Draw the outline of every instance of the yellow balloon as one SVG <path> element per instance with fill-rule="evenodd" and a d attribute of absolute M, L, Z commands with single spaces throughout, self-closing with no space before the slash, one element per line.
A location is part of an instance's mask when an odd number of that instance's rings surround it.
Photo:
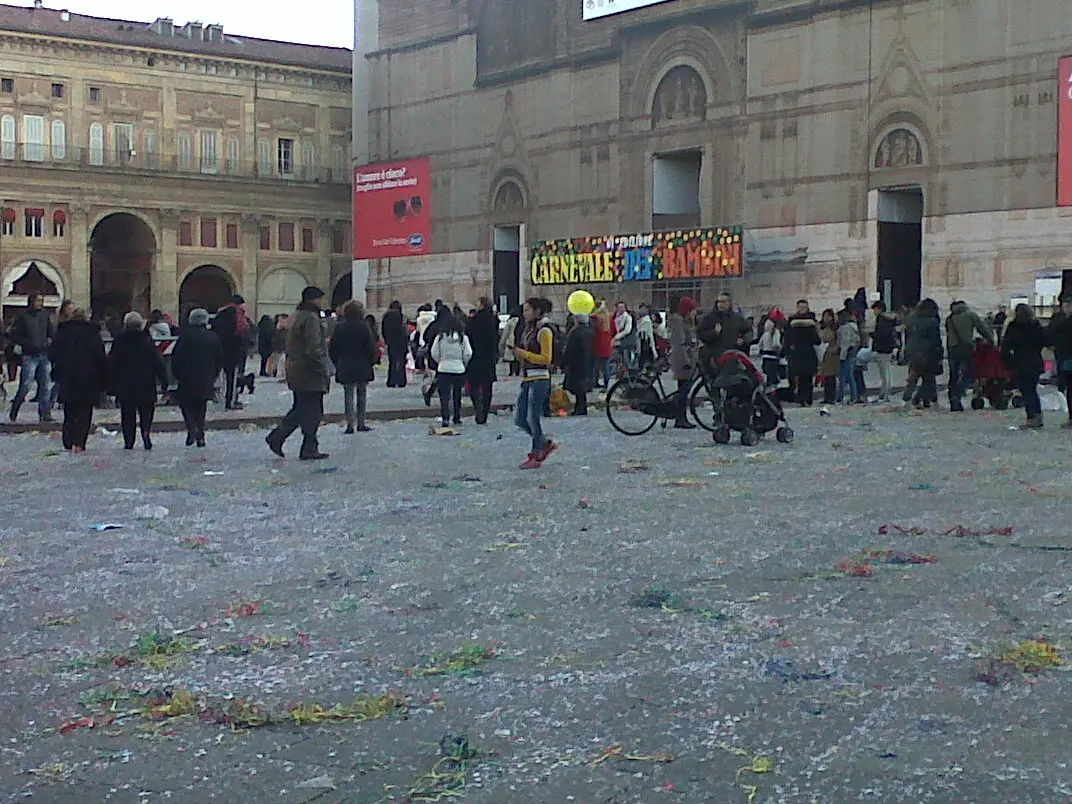
<path fill-rule="evenodd" d="M 585 290 L 576 290 L 569 295 L 567 302 L 567 306 L 570 312 L 574 314 L 591 314 L 596 308 L 596 303 L 592 294 Z"/>

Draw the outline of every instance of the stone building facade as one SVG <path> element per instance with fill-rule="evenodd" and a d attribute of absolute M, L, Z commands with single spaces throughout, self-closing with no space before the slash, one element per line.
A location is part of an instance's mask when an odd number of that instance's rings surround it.
<path fill-rule="evenodd" d="M 719 287 L 729 287 L 745 308 L 811 299 L 813 306 L 837 306 L 859 288 L 890 292 L 895 304 L 931 295 L 944 304 L 956 296 L 987 308 L 1033 292 L 1038 277 L 1072 269 L 1072 210 L 1056 205 L 1058 58 L 1072 52 L 1072 17 L 1066 0 L 670 0 L 626 13 L 583 22 L 581 0 L 433 2 L 429 0 L 357 0 L 359 43 L 354 85 L 368 84 L 367 110 L 355 104 L 355 159 L 370 161 L 429 156 L 434 180 L 432 256 L 370 264 L 369 299 L 379 307 L 395 296 L 411 303 L 438 297 L 467 300 L 506 286 L 500 271 L 516 249 L 521 281 L 510 302 L 530 292 L 529 259 L 533 242 L 698 227 L 743 226 L 743 277 L 595 287 L 602 295 L 661 302 L 675 292 L 691 292 L 708 305 Z M 537 290 L 561 302 L 571 287 L 560 285 Z"/>
<path fill-rule="evenodd" d="M 156 308 L 175 314 L 203 305 L 214 308 L 234 292 L 244 295 L 251 315 L 292 310 L 304 283 L 316 283 L 350 298 L 351 52 L 238 37 L 218 26 L 178 25 L 165 18 L 151 24 L 93 18 L 38 6 L 0 6 L 0 294 L 7 320 L 25 305 L 28 292 L 44 292 L 51 305 L 66 296 L 97 314 Z"/>

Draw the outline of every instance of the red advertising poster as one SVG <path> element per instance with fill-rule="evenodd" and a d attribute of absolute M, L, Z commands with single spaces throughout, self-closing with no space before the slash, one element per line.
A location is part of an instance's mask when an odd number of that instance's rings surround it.
<path fill-rule="evenodd" d="M 1063 207 L 1072 206 L 1072 57 L 1064 57 L 1059 63 L 1058 146 L 1058 184 L 1057 189 L 1058 205 Z"/>
<path fill-rule="evenodd" d="M 391 258 L 425 255 L 430 254 L 430 165 L 427 157 L 388 163 L 371 164 L 355 169 L 353 188 L 354 258 L 359 259 Z"/>

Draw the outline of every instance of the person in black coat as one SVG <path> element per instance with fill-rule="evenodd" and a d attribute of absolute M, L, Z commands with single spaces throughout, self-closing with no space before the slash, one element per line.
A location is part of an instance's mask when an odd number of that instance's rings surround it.
<path fill-rule="evenodd" d="M 249 322 L 244 309 L 244 298 L 236 293 L 229 303 L 218 310 L 211 329 L 218 335 L 224 358 L 225 384 L 225 408 L 229 410 L 237 410 L 243 407 L 236 399 L 236 381 L 246 356 L 249 345 Z"/>
<path fill-rule="evenodd" d="M 794 394 L 794 401 L 803 406 L 812 406 L 814 399 L 814 379 L 818 371 L 819 361 L 816 349 L 821 343 L 818 324 L 815 314 L 811 312 L 807 301 L 802 299 L 797 302 L 797 312 L 788 319 L 783 342 L 788 360 L 790 384 Z"/>
<path fill-rule="evenodd" d="M 905 322 L 905 355 L 909 368 L 903 399 L 906 405 L 914 402 L 915 406 L 929 409 L 937 400 L 936 378 L 942 368 L 943 349 L 938 304 L 929 298 L 921 301 Z"/>
<path fill-rule="evenodd" d="M 84 453 L 92 422 L 93 409 L 108 386 L 108 366 L 99 328 L 88 321 L 84 310 L 77 308 L 70 313 L 70 318 L 58 327 L 50 352 L 52 364 L 52 378 L 60 387 L 59 400 L 63 404 L 64 416 L 62 435 L 64 448 L 76 454 Z"/>
<path fill-rule="evenodd" d="M 492 404 L 493 386 L 497 379 L 496 366 L 498 361 L 499 327 L 498 318 L 486 297 L 479 297 L 475 314 L 470 317 L 466 326 L 466 333 L 472 349 L 472 356 L 467 368 L 467 377 L 470 389 L 470 396 L 474 408 L 476 425 L 486 425 Z"/>
<path fill-rule="evenodd" d="M 133 450 L 139 417 L 143 445 L 146 450 L 152 450 L 151 434 L 158 386 L 161 393 L 166 392 L 168 383 L 167 373 L 161 356 L 148 331 L 144 329 L 144 321 L 137 312 L 129 312 L 124 318 L 124 330 L 114 339 L 109 356 L 109 392 L 116 397 L 121 413 L 121 425 L 125 450 Z"/>
<path fill-rule="evenodd" d="M 258 352 L 261 358 L 260 377 L 268 377 L 268 362 L 274 350 L 273 345 L 273 340 L 276 327 L 272 317 L 267 315 L 263 315 L 258 323 L 257 330 L 257 340 Z"/>
<path fill-rule="evenodd" d="M 1001 348 L 1005 364 L 1014 376 L 1014 381 L 1023 396 L 1027 422 L 1021 429 L 1041 429 L 1043 425 L 1041 403 L 1038 393 L 1038 380 L 1044 369 L 1042 351 L 1046 344 L 1046 332 L 1036 318 L 1031 307 L 1025 304 L 1018 304 L 1014 311 L 1014 317 L 1006 329 Z"/>
<path fill-rule="evenodd" d="M 343 308 L 343 320 L 336 327 L 329 344 L 329 356 L 336 369 L 336 380 L 343 387 L 346 424 L 346 434 L 372 431 L 365 423 L 368 384 L 374 380 L 374 370 L 377 348 L 373 334 L 364 319 L 364 306 L 358 300 L 350 300 Z"/>
<path fill-rule="evenodd" d="M 408 348 L 409 335 L 403 315 L 401 302 L 393 300 L 381 321 L 381 333 L 386 346 L 388 357 L 388 367 L 387 387 L 398 388 L 405 387 L 407 383 L 406 372 L 406 359 Z"/>
<path fill-rule="evenodd" d="M 177 395 L 187 431 L 186 445 L 205 446 L 207 404 L 214 396 L 215 380 L 226 364 L 218 335 L 206 328 L 209 318 L 208 312 L 200 307 L 190 311 L 187 326 L 180 331 L 180 336 L 172 354 L 171 367 L 178 385 Z"/>
<path fill-rule="evenodd" d="M 595 334 L 590 323 L 590 316 L 586 314 L 573 314 L 574 325 L 567 335 L 564 350 L 564 377 L 563 388 L 575 396 L 575 404 L 571 416 L 587 416 L 587 395 L 590 390 L 593 372 L 593 349 Z"/>

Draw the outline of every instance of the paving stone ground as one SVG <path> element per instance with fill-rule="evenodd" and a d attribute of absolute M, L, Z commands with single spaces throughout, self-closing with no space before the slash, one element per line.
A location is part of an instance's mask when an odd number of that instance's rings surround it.
<path fill-rule="evenodd" d="M 517 470 L 527 445 L 505 415 L 454 437 L 430 437 L 424 421 L 380 422 L 372 433 L 347 438 L 333 425 L 322 438 L 331 460 L 316 466 L 272 458 L 258 433 L 211 432 L 207 450 L 186 450 L 179 434 L 160 434 L 154 452 L 124 452 L 115 438 L 93 437 L 85 457 L 67 456 L 50 434 L 0 437 L 0 802 L 396 802 L 430 800 L 452 788 L 474 804 L 710 802 L 1072 802 L 1070 505 L 1072 436 L 1052 417 L 1043 433 L 1013 432 L 1023 413 L 916 414 L 864 406 L 790 412 L 796 443 L 716 446 L 704 433 L 661 429 L 634 440 L 614 433 L 603 416 L 547 422 L 563 446 L 538 473 Z M 390 693 L 409 710 L 384 719 L 299 724 L 288 709 L 315 721 L 317 709 Z M 1028 650 L 1063 664 L 1026 673 L 988 658 L 1032 638 Z M 261 704 L 281 722 L 243 730 L 217 722 L 240 711 L 237 699 Z M 482 662 L 465 673 L 441 655 L 465 647 Z M 472 757 L 461 768 L 441 757 L 463 734 Z M 119 529 L 95 533 L 94 523 L 119 523 Z"/>

